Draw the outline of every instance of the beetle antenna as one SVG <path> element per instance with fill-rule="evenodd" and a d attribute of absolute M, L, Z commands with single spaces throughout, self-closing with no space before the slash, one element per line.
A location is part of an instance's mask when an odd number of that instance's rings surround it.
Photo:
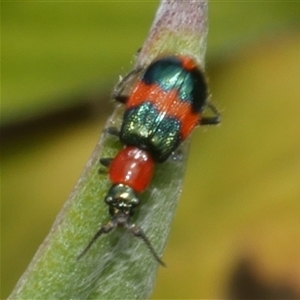
<path fill-rule="evenodd" d="M 141 228 L 133 224 L 128 223 L 127 219 L 124 223 L 124 220 L 120 220 L 123 221 L 120 225 L 120 221 L 118 218 L 114 218 L 116 219 L 113 219 L 105 225 L 104 225 L 98 230 L 84 250 L 78 255 L 77 260 L 81 259 L 88 251 L 91 247 L 102 234 L 106 234 L 113 230 L 113 229 L 119 225 L 120 226 L 124 227 L 136 237 L 142 239 L 156 260 L 156 261 L 164 267 L 166 267 L 166 265 L 160 258 L 154 249 L 151 243 Z"/>
<path fill-rule="evenodd" d="M 87 252 L 95 242 L 102 234 L 106 234 L 108 233 L 117 226 L 117 224 L 111 221 L 104 225 L 97 231 L 97 232 L 86 247 L 82 252 L 78 255 L 77 260 L 81 259 Z"/>
<path fill-rule="evenodd" d="M 151 243 L 145 234 L 142 229 L 134 224 L 130 224 L 127 228 L 133 235 L 143 240 L 152 254 L 159 264 L 160 264 L 164 267 L 166 267 L 166 265 L 160 258 L 154 249 Z"/>

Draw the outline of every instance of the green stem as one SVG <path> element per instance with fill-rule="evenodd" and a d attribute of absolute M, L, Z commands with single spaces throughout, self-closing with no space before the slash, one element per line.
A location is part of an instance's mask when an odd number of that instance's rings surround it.
<path fill-rule="evenodd" d="M 134 237 L 122 229 L 118 229 L 108 235 L 102 236 L 81 259 L 77 260 L 78 256 L 88 243 L 100 226 L 109 220 L 108 209 L 103 200 L 110 186 L 107 175 L 99 172 L 99 157 L 113 157 L 122 146 L 116 137 L 103 134 L 77 185 L 56 220 L 50 232 L 8 299 L 147 299 L 153 290 L 158 264 L 142 241 Z M 136 64 L 142 66 L 146 65 L 159 54 L 168 52 L 172 53 L 189 54 L 198 60 L 199 64 L 203 65 L 205 49 L 207 3 L 190 1 L 162 1 L 148 37 L 137 59 Z M 142 228 L 158 253 L 162 253 L 166 243 L 176 206 L 180 195 L 189 144 L 188 140 L 182 146 L 183 159 L 179 161 L 170 160 L 157 166 L 154 178 L 149 189 L 141 195 L 141 204 L 134 217 L 134 222 Z M 123 108 L 119 106 L 108 122 L 106 126 L 120 126 Z"/>

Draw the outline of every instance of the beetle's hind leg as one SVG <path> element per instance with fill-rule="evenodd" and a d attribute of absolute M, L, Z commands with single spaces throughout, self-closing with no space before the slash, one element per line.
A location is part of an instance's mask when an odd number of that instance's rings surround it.
<path fill-rule="evenodd" d="M 99 163 L 103 166 L 108 168 L 110 165 L 113 159 L 114 158 L 100 158 Z"/>
<path fill-rule="evenodd" d="M 104 158 L 100 158 L 99 161 L 100 165 L 101 165 L 99 169 L 98 170 L 98 174 L 101 175 L 107 175 L 108 171 L 108 169 L 113 159 L 114 158 L 106 157 Z"/>
<path fill-rule="evenodd" d="M 120 130 L 116 127 L 111 126 L 104 129 L 105 133 L 106 133 L 118 138 L 120 137 Z M 106 158 L 100 158 L 99 163 L 103 166 L 107 168 L 109 168 L 110 165 L 113 159 L 114 158 L 108 158 L 104 157 Z M 106 174 L 107 172 L 107 170 L 102 168 L 99 168 L 98 173 L 101 174 Z"/>

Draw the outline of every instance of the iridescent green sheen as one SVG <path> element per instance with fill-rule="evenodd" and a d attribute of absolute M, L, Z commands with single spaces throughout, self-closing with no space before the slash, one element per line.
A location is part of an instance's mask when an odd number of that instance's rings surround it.
<path fill-rule="evenodd" d="M 199 69 L 187 70 L 183 67 L 181 62 L 179 58 L 170 56 L 163 58 L 151 64 L 143 75 L 141 80 L 147 84 L 157 84 L 163 91 L 177 90 L 179 99 L 186 102 L 190 103 L 194 112 L 202 112 L 205 108 L 207 97 L 207 87 L 206 82 L 204 76 Z"/>
<path fill-rule="evenodd" d="M 124 144 L 135 146 L 139 148 L 147 150 L 152 155 L 153 159 L 159 162 L 164 162 L 177 147 L 181 141 L 180 132 L 180 121 L 173 117 L 168 117 L 158 111 L 152 103 L 146 101 L 139 105 L 127 110 L 124 115 L 124 121 L 121 128 L 120 139 Z"/>

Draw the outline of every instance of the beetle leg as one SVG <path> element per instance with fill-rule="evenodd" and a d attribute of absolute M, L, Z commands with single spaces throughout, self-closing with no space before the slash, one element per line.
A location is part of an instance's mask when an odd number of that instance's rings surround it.
<path fill-rule="evenodd" d="M 112 96 L 113 98 L 114 99 L 119 102 L 123 104 L 125 104 L 127 102 L 128 98 L 128 96 L 126 95 L 117 95 L 113 94 Z"/>
<path fill-rule="evenodd" d="M 137 80 L 137 76 L 138 76 L 142 69 L 142 67 L 138 67 L 136 68 L 130 72 L 123 78 L 121 80 L 117 85 L 113 92 L 112 97 L 115 100 L 124 104 L 126 103 L 129 97 L 128 95 L 130 94 L 130 87 L 131 89 L 133 83 Z"/>
<path fill-rule="evenodd" d="M 106 167 L 109 167 L 113 159 L 114 158 L 100 158 L 99 163 L 100 161 L 100 164 Z"/>
<path fill-rule="evenodd" d="M 221 121 L 221 116 L 219 112 L 215 106 L 213 104 L 209 103 L 208 103 L 207 107 L 216 115 L 209 117 L 204 117 L 200 119 L 199 125 L 215 125 L 220 123 Z"/>
<path fill-rule="evenodd" d="M 109 134 L 114 136 L 119 137 L 120 133 L 119 129 L 115 127 L 107 127 L 109 128 L 105 128 L 105 132 Z"/>

